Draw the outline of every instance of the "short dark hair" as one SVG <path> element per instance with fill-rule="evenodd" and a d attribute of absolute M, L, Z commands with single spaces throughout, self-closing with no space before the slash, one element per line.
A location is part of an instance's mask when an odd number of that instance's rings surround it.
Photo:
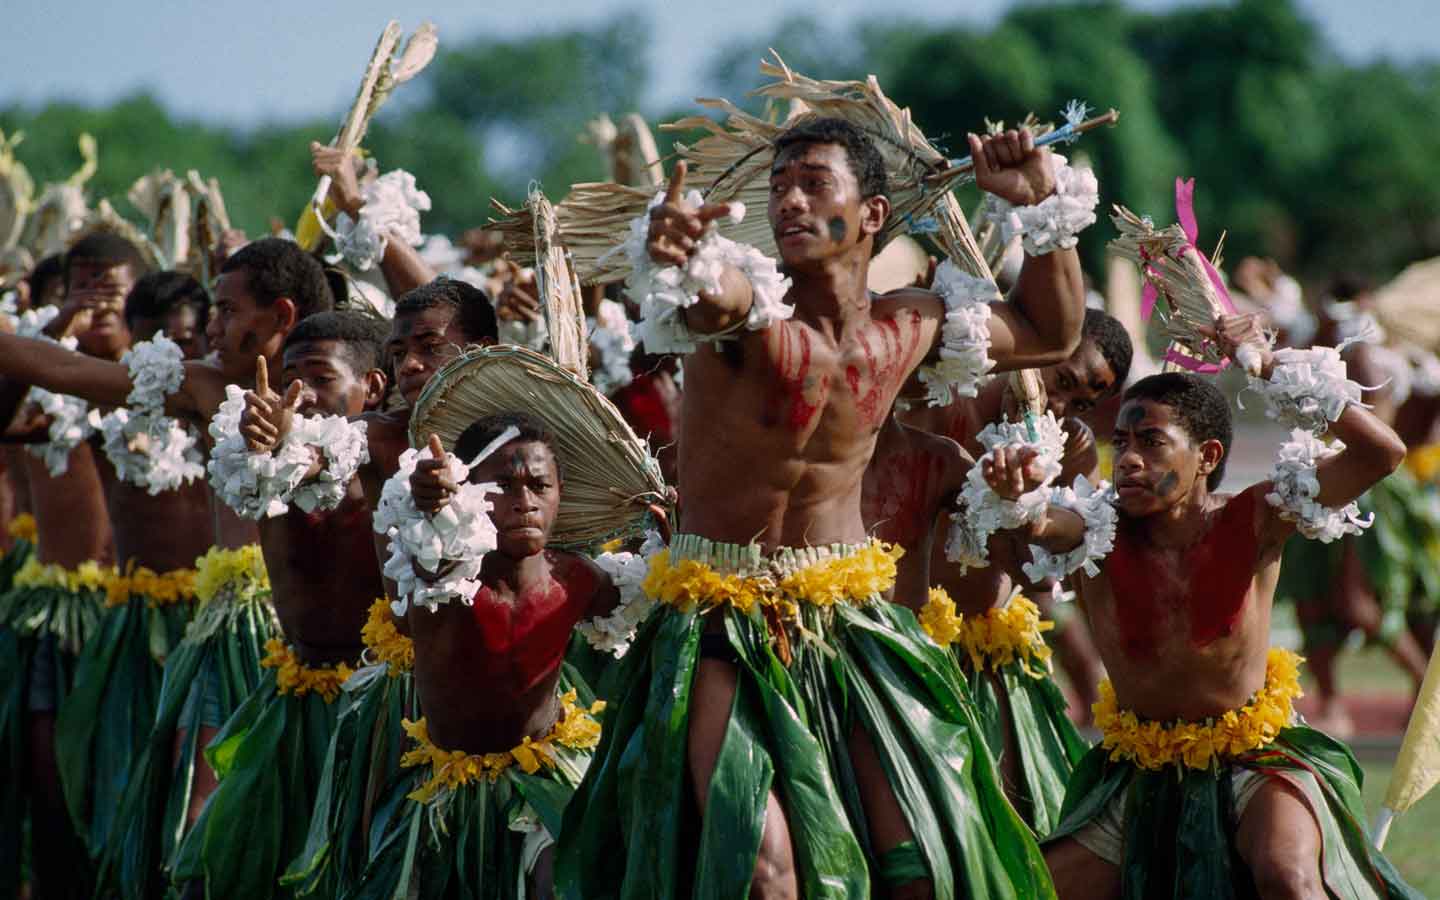
<path fill-rule="evenodd" d="M 1082 340 L 1093 343 L 1115 375 L 1115 384 L 1112 391 L 1123 387 L 1129 373 L 1133 355 L 1133 348 L 1130 336 L 1120 321 L 1102 310 L 1087 307 L 1082 326 Z"/>
<path fill-rule="evenodd" d="M 151 268 L 143 253 L 132 242 L 115 232 L 107 230 L 97 230 L 83 237 L 67 250 L 62 263 L 64 283 L 69 287 L 72 265 L 80 260 L 112 266 L 129 265 L 134 275 L 138 278 L 150 272 Z"/>
<path fill-rule="evenodd" d="M 804 120 L 784 132 L 775 140 L 774 147 L 776 157 L 789 148 L 819 144 L 836 144 L 844 147 L 851 169 L 859 184 L 862 198 L 886 195 L 888 188 L 888 182 L 884 159 L 871 137 L 861 128 L 846 120 L 833 117 L 822 117 Z"/>
<path fill-rule="evenodd" d="M 1148 376 L 1135 383 L 1124 394 L 1123 401 L 1148 400 L 1171 408 L 1188 436 L 1197 444 L 1214 439 L 1220 442 L 1224 450 L 1219 463 L 1207 478 L 1207 489 L 1215 491 L 1223 479 L 1233 436 L 1231 416 L 1227 400 L 1222 392 L 1208 380 L 1193 374 L 1172 372 Z"/>
<path fill-rule="evenodd" d="M 281 297 L 287 297 L 295 304 L 298 319 L 333 309 L 334 301 L 321 264 L 293 241 L 272 237 L 254 241 L 240 248 L 226 260 L 221 269 L 222 275 L 245 270 L 249 290 L 259 305 L 268 307 Z"/>
<path fill-rule="evenodd" d="M 395 315 L 412 315 L 433 307 L 447 305 L 456 310 L 462 334 L 470 343 L 480 343 L 488 339 L 493 342 L 498 340 L 498 326 L 493 306 L 486 292 L 466 282 L 441 276 L 402 295 L 396 304 Z"/>
<path fill-rule="evenodd" d="M 30 293 L 32 306 L 45 293 L 50 285 L 65 278 L 65 259 L 63 254 L 56 253 L 44 258 L 37 263 L 28 275 L 26 279 L 30 287 Z"/>
<path fill-rule="evenodd" d="M 382 367 L 383 349 L 389 333 L 388 324 L 384 320 L 355 311 L 323 311 L 302 319 L 285 338 L 284 349 L 303 343 L 322 341 L 334 341 L 341 344 L 343 354 L 357 375 Z"/>
<path fill-rule="evenodd" d="M 191 304 L 197 308 L 197 317 L 202 331 L 208 317 L 210 297 L 203 285 L 193 277 L 185 273 L 170 270 L 149 273 L 137 281 L 126 298 L 124 314 L 127 324 L 132 326 L 137 318 L 159 319 L 178 307 Z"/>
<path fill-rule="evenodd" d="M 520 412 L 508 412 L 490 415 L 478 420 L 465 429 L 456 442 L 454 453 L 467 464 L 492 441 L 498 438 L 507 428 L 514 427 L 520 433 L 511 441 L 537 442 L 546 445 L 555 457 L 558 472 L 560 463 L 554 436 L 547 426 L 536 417 Z"/>

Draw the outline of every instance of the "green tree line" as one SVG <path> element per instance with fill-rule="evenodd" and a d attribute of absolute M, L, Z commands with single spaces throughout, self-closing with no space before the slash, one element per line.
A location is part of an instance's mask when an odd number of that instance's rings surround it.
<path fill-rule="evenodd" d="M 722 47 L 709 62 L 705 93 L 737 99 L 760 82 L 756 63 L 773 46 L 793 68 L 818 78 L 860 78 L 874 73 L 890 97 L 911 108 L 926 133 L 963 155 L 965 132 L 982 130 L 986 119 L 1053 118 L 1071 97 L 1122 110 L 1121 125 L 1076 145 L 1100 175 L 1102 198 L 1171 221 L 1175 176 L 1197 178 L 1197 212 L 1207 247 L 1227 229 L 1227 256 L 1265 254 L 1312 278 L 1345 269 L 1385 277 L 1410 261 L 1440 254 L 1440 180 L 1430 177 L 1440 146 L 1440 64 L 1346 63 L 1291 0 L 1242 0 L 1152 14 L 1113 1 L 1019 6 L 990 26 L 920 22 L 837 25 L 805 16 Z M 598 26 L 516 38 L 445 39 L 436 61 L 378 117 L 366 145 L 385 168 L 400 166 L 414 172 L 435 203 L 426 230 L 454 232 L 486 221 L 491 196 L 515 204 L 536 181 L 557 199 L 572 182 L 604 179 L 604 161 L 579 138 L 587 118 L 639 109 L 657 125 L 696 109 L 643 109 L 647 85 L 663 68 L 651 49 L 651 28 L 639 14 L 624 14 Z M 233 220 L 256 234 L 275 216 L 290 224 L 315 183 L 308 166 L 308 141 L 332 135 L 342 109 L 329 118 L 237 129 L 177 119 L 147 94 L 136 94 L 101 109 L 56 102 L 37 108 L 0 106 L 0 129 L 27 133 L 19 154 L 38 182 L 63 178 L 79 164 L 74 136 L 88 130 L 100 141 L 101 164 L 90 193 L 118 200 L 135 178 L 154 168 L 195 169 L 221 180 Z M 1083 249 L 1094 263 L 1111 231 L 1105 226 L 1088 231 Z M 656 132 L 663 153 L 676 137 Z"/>

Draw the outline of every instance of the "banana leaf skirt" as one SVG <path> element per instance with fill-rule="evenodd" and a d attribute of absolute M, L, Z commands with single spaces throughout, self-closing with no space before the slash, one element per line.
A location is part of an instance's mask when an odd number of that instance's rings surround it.
<path fill-rule="evenodd" d="M 885 866 L 871 846 L 847 740 L 857 726 L 869 735 L 917 844 L 919 859 L 896 881 L 929 878 L 937 898 L 1042 898 L 1054 895 L 1035 837 L 1006 800 L 955 661 L 922 631 L 911 612 L 879 599 L 894 579 L 896 551 L 877 544 L 783 549 L 767 557 L 755 546 L 720 545 L 692 535 L 678 535 L 669 550 L 652 558 L 645 591 L 660 602 L 613 675 L 605 731 L 588 775 L 566 813 L 557 855 L 557 893 L 565 898 L 746 898 L 761 841 L 768 795 L 773 789 L 786 812 L 801 897 L 858 899 L 870 896 Z M 707 624 L 718 616 L 725 653 L 738 667 L 738 686 L 701 821 L 687 778 L 687 735 L 691 689 Z"/>

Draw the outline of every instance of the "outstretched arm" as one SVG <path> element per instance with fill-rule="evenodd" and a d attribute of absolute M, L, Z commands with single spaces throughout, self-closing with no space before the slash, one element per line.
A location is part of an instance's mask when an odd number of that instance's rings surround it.
<path fill-rule="evenodd" d="M 1041 255 L 1027 255 L 1019 277 L 1007 301 L 992 304 L 990 355 L 997 371 L 1052 365 L 1069 357 L 1078 345 L 1084 314 L 1084 286 L 1078 255 L 1074 249 L 1056 249 Z M 1056 180 L 1050 151 L 1035 146 L 1032 134 L 1024 128 L 982 138 L 968 135 L 978 187 L 1018 207 L 1038 205 L 1056 192 Z"/>
<path fill-rule="evenodd" d="M 682 160 L 676 163 L 668 185 L 665 201 L 651 210 L 646 249 L 657 265 L 686 267 L 710 222 L 728 215 L 730 210 L 729 204 L 711 204 L 695 207 L 686 201 L 684 191 L 687 163 Z M 746 318 L 754 299 L 750 281 L 734 266 L 726 266 L 721 275 L 722 291 L 715 293 L 700 291 L 698 303 L 683 310 L 687 327 L 698 335 L 715 334 L 734 326 Z"/>
<path fill-rule="evenodd" d="M 100 406 L 124 406 L 134 385 L 128 367 L 122 363 L 103 360 L 66 349 L 50 342 L 0 333 L 0 376 L 57 393 L 71 395 Z M 166 411 L 174 415 L 193 415 L 206 411 L 203 398 L 214 393 L 215 381 L 223 381 L 216 369 L 202 363 L 188 361 L 184 363 L 185 376 L 179 390 L 166 398 Z"/>

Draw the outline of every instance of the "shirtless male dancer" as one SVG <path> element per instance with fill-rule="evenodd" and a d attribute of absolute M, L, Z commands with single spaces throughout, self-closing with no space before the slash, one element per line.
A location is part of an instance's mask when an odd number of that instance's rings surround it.
<path fill-rule="evenodd" d="M 1145 378 L 1127 390 L 1113 437 L 1117 496 L 1052 502 L 1027 529 L 1033 543 L 1055 554 L 1081 547 L 1087 527 L 1102 526 L 1111 501 L 1119 511 L 1118 533 L 1097 575 L 1077 575 L 1077 594 L 1109 673 L 1096 714 L 1105 741 L 1078 765 L 1046 855 L 1061 898 L 1261 896 L 1265 898 L 1416 897 L 1367 839 L 1358 785 L 1359 768 L 1344 746 L 1294 721 L 1292 702 L 1299 693 L 1297 656 L 1269 646 L 1271 610 L 1283 543 L 1297 529 L 1322 523 L 1399 465 L 1405 450 L 1393 431 L 1358 404 L 1344 403 L 1327 414 L 1330 432 L 1346 445 L 1340 452 L 1314 454 L 1320 515 L 1296 502 L 1294 473 L 1279 465 L 1273 478 L 1230 496 L 1217 495 L 1231 441 L 1230 413 L 1224 395 L 1199 376 L 1174 373 Z M 998 451 L 986 468 L 987 481 L 1000 496 L 1015 499 L 1025 488 L 1029 453 Z M 1232 357 L 1242 343 L 1266 347 L 1257 315 L 1219 319 L 1213 333 L 1221 351 Z M 1263 348 L 1262 376 L 1266 381 L 1284 364 Z"/>
<path fill-rule="evenodd" d="M 302 851 L 338 710 L 339 688 L 361 656 L 361 633 L 371 602 L 384 591 L 371 537 L 370 510 L 353 469 L 334 499 L 307 511 L 298 499 L 289 503 L 285 513 L 259 519 L 261 541 L 283 638 L 270 640 L 262 666 L 277 669 L 274 681 L 266 679 L 225 725 L 208 751 L 213 762 L 222 753 L 233 756 L 195 827 L 180 850 L 174 878 L 203 880 L 206 896 L 248 898 L 280 895 L 279 877 Z M 283 353 L 284 396 L 270 389 L 265 358 L 256 359 L 256 386 L 245 399 L 287 417 L 324 416 L 344 430 L 348 418 L 380 407 L 387 381 L 380 367 L 380 350 L 386 331 L 385 323 L 362 313 L 325 311 L 301 320 L 286 337 Z M 251 454 L 273 453 L 276 443 L 256 440 L 256 431 L 241 426 Z M 246 828 L 244 842 L 232 836 Z"/>
<path fill-rule="evenodd" d="M 4 718 L 6 739 L 27 741 L 5 775 L 8 809 L 23 810 L 27 793 L 31 818 L 31 892 L 36 897 L 85 897 L 91 890 L 87 848 L 67 810 L 60 778 L 55 735 L 56 718 L 71 688 L 76 658 L 98 621 L 103 584 L 90 577 L 85 587 L 67 585 L 86 563 L 108 569 L 114 562 L 112 532 L 105 502 L 107 484 L 113 480 L 113 470 L 97 447 L 85 441 L 71 449 L 61 474 L 52 474 L 46 460 L 26 452 L 22 464 L 37 526 L 37 550 L 32 559 L 41 577 L 33 581 L 22 571 L 7 605 L 14 606 L 24 594 L 50 593 L 49 611 L 20 609 L 32 623 L 6 622 L 17 647 L 6 661 L 24 667 L 7 680 L 20 707 Z M 34 340 L 0 334 L 4 340 L 40 346 L 65 358 L 113 366 L 129 343 L 123 315 L 124 298 L 149 266 L 133 245 L 117 236 L 102 232 L 79 240 L 65 257 L 62 269 L 63 300 L 46 332 L 57 338 L 72 334 L 78 341 L 79 353 Z M 4 838 L 15 842 L 13 856 L 8 848 L 2 856 L 16 865 L 12 873 L 1 873 L 18 884 L 20 827 Z M 16 403 L 25 396 L 24 385 L 34 383 L 9 370 L 0 370 L 16 388 L 5 392 Z M 72 579 L 44 578 L 38 567 L 50 573 L 69 573 Z M 13 406 L 3 414 L 9 420 Z"/>
<path fill-rule="evenodd" d="M 685 328 L 699 340 L 727 332 L 731 339 L 687 356 L 679 445 L 681 528 L 667 554 L 653 559 L 647 586 L 664 603 L 624 659 L 600 749 L 561 833 L 557 880 L 562 894 L 584 896 L 676 896 L 701 883 L 717 896 L 795 897 L 868 896 L 873 884 L 893 898 L 947 894 L 978 878 L 1000 895 L 1042 896 L 1050 892 L 1025 829 L 996 788 L 987 751 L 965 735 L 974 727 L 954 688 L 861 672 L 897 666 L 926 675 L 953 670 L 908 616 L 876 602 L 894 583 L 893 553 L 868 541 L 860 503 L 862 476 L 897 391 L 939 345 L 946 306 L 935 293 L 912 288 L 873 298 L 866 288 L 868 265 L 889 212 L 882 158 L 863 131 L 841 120 L 823 119 L 795 126 L 777 141 L 770 177 L 769 219 L 787 275 L 794 318 L 762 322 L 751 279 L 727 265 L 719 293 L 701 292 L 683 312 Z M 1080 270 L 1073 250 L 1028 259 L 1011 300 L 992 304 L 990 356 L 1001 370 L 1059 362 L 1075 349 L 1083 309 Z M 1019 205 L 1037 204 L 1055 190 L 1051 161 L 1027 133 L 1012 132 L 970 142 L 981 187 Z M 684 163 L 677 165 L 665 201 L 651 210 L 648 253 L 656 266 L 686 265 L 725 206 L 690 207 L 683 199 Z M 931 738 L 906 729 L 919 722 L 895 715 L 899 707 L 924 711 Z M 620 822 L 597 823 L 580 810 L 618 808 Z M 958 792 L 971 815 L 984 806 L 986 826 L 948 805 Z M 843 666 L 850 694 L 833 680 L 834 666 Z M 842 657 L 821 656 L 815 635 Z"/>

